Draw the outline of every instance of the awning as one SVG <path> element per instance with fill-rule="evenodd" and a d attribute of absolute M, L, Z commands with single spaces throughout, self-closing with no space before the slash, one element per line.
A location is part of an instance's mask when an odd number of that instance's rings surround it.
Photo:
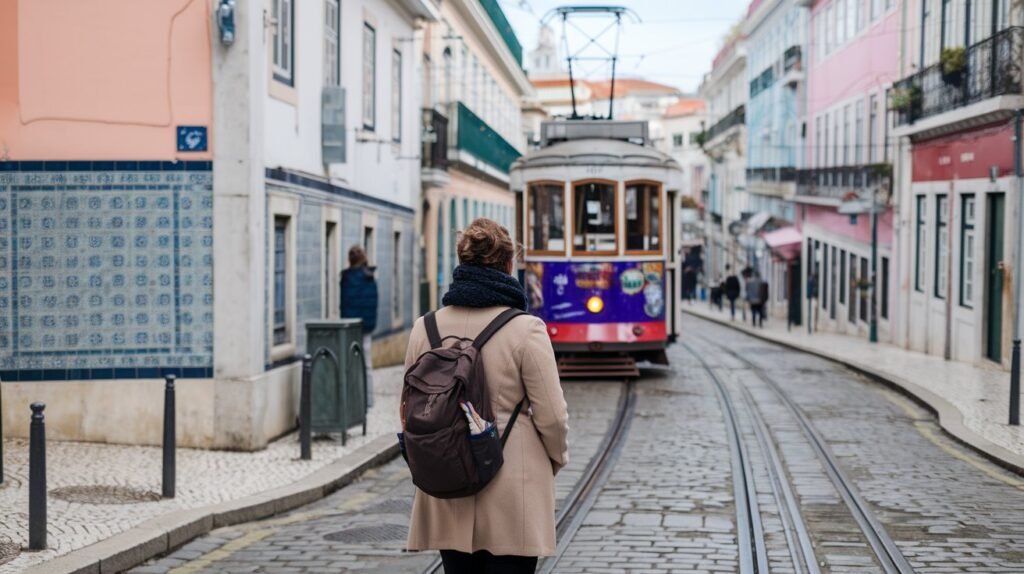
<path fill-rule="evenodd" d="M 771 250 L 778 256 L 786 260 L 791 260 L 799 257 L 802 244 L 802 235 L 794 226 L 786 226 L 776 230 L 768 232 L 762 234 L 761 237 Z"/>
<path fill-rule="evenodd" d="M 749 217 L 746 222 L 747 226 L 747 232 L 753 234 L 757 233 L 772 219 L 772 215 L 767 212 L 757 212 Z"/>

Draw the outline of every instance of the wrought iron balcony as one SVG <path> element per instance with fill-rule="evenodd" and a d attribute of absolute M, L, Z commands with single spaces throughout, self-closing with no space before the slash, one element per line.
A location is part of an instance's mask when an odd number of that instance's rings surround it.
<path fill-rule="evenodd" d="M 869 189 L 877 186 L 881 194 L 888 195 L 891 184 L 891 164 L 870 164 L 862 165 L 808 169 L 799 170 L 797 174 L 796 195 L 800 197 L 809 197 L 842 201 L 850 193 L 860 193 L 865 189 Z"/>
<path fill-rule="evenodd" d="M 423 138 L 421 155 L 422 159 L 422 167 L 426 169 L 446 169 L 448 165 L 448 119 L 445 115 L 433 108 L 423 109 Z"/>
<path fill-rule="evenodd" d="M 726 131 L 735 126 L 740 125 L 745 123 L 745 105 L 740 105 L 713 125 L 706 133 L 704 140 L 705 143 L 709 142 Z"/>
<path fill-rule="evenodd" d="M 895 83 L 889 93 L 889 108 L 895 115 L 895 125 L 900 126 L 997 96 L 1022 94 L 1022 59 L 1024 55 L 1024 27 L 1010 27 L 966 48 L 963 69 L 946 73 L 941 62 L 928 67 Z"/>
<path fill-rule="evenodd" d="M 790 167 L 770 167 L 766 168 L 748 168 L 746 171 L 747 184 L 758 182 L 771 183 L 782 183 L 795 181 L 797 172 L 796 168 Z"/>

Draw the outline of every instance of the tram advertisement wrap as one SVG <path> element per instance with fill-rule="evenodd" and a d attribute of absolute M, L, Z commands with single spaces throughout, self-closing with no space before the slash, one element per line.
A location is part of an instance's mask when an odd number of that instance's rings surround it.
<path fill-rule="evenodd" d="M 639 262 L 529 262 L 526 269 L 526 286 L 531 312 L 548 322 L 590 323 L 639 322 L 663 320 L 665 313 L 664 264 L 659 261 Z M 588 311 L 588 300 L 595 296 L 601 299 L 602 307 L 599 312 Z"/>

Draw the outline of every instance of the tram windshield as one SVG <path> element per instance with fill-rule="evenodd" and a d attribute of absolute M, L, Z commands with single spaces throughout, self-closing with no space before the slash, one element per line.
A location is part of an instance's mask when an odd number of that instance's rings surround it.
<path fill-rule="evenodd" d="M 529 211 L 529 250 L 535 252 L 551 252 L 564 253 L 565 247 L 564 186 L 560 183 L 538 183 L 529 185 L 528 207 Z"/>
<path fill-rule="evenodd" d="M 587 182 L 574 185 L 574 240 L 573 247 L 575 252 L 602 253 L 614 253 L 617 249 L 616 241 L 615 184 L 603 182 Z"/>
<path fill-rule="evenodd" d="M 661 252 L 659 189 L 657 185 L 646 183 L 631 183 L 626 185 L 625 192 L 626 227 L 626 251 Z"/>

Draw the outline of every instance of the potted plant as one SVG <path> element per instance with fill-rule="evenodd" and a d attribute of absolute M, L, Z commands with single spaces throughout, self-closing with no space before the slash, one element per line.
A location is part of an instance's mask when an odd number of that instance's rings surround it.
<path fill-rule="evenodd" d="M 950 47 L 943 48 L 940 54 L 940 64 L 943 80 L 946 84 L 956 86 L 961 85 L 966 64 L 966 51 L 964 47 Z"/>
<path fill-rule="evenodd" d="M 889 95 L 890 101 L 890 108 L 899 112 L 914 115 L 920 106 L 921 100 L 921 90 L 919 86 L 914 85 L 907 87 L 895 87 L 891 90 Z"/>

